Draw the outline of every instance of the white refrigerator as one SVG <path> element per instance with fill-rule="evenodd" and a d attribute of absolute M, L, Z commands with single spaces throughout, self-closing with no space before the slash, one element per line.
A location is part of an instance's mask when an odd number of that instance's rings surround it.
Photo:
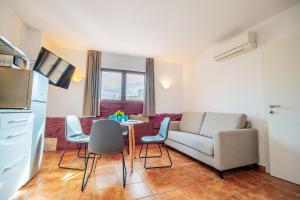
<path fill-rule="evenodd" d="M 15 109 L 19 111 L 24 110 L 24 112 L 28 110 L 32 111 L 34 117 L 32 139 L 31 149 L 30 168 L 30 173 L 29 177 L 31 178 L 36 175 L 40 168 L 42 163 L 44 146 L 45 125 L 46 121 L 47 96 L 48 92 L 48 86 L 49 82 L 48 78 L 39 73 L 30 70 L 16 69 L 0 67 L 0 109 Z"/>

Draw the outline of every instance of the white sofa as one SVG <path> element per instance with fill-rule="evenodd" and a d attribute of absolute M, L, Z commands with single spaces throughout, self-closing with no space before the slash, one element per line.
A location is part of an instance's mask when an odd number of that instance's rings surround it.
<path fill-rule="evenodd" d="M 173 121 L 171 122 L 167 140 L 166 139 L 165 144 L 196 159 L 213 167 L 218 170 L 221 178 L 223 178 L 223 172 L 230 169 L 255 164 L 258 162 L 258 135 L 256 129 L 249 128 L 245 128 L 247 120 L 247 116 L 243 114 L 215 113 L 211 112 L 184 112 L 181 121 Z"/>

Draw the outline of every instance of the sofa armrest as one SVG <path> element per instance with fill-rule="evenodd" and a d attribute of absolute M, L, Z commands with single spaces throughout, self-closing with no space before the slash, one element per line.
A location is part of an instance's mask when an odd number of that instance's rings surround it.
<path fill-rule="evenodd" d="M 214 137 L 214 164 L 217 169 L 221 171 L 248 165 L 253 164 L 258 162 L 258 134 L 256 129 L 234 129 L 230 130 L 221 130 L 216 133 Z"/>
<path fill-rule="evenodd" d="M 170 123 L 169 130 L 174 131 L 179 131 L 179 129 L 180 121 L 171 121 Z"/>

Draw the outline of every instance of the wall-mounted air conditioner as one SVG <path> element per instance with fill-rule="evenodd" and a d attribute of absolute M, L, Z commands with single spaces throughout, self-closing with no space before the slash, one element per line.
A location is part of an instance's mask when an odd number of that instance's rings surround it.
<path fill-rule="evenodd" d="M 217 61 L 222 61 L 249 51 L 256 48 L 257 46 L 256 38 L 256 34 L 253 32 L 246 32 L 223 43 L 217 46 L 215 50 L 214 59 Z"/>

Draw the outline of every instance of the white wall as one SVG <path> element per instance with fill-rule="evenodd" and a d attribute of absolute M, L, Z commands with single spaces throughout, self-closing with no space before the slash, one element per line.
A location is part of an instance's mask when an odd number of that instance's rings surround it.
<path fill-rule="evenodd" d="M 0 35 L 4 36 L 7 39 L 11 42 L 16 46 L 20 48 L 21 42 L 24 37 L 24 36 L 26 33 L 26 26 L 19 18 L 6 4 L 2 3 L 1 2 L 0 11 L 0 21 L 1 19 L 0 26 Z"/>
<path fill-rule="evenodd" d="M 40 30 L 27 26 L 26 29 L 26 31 L 21 42 L 22 49 L 30 59 L 31 69 L 33 68 L 35 61 L 36 60 L 42 45 L 42 34 Z"/>
<path fill-rule="evenodd" d="M 259 130 L 259 164 L 266 166 L 268 158 L 268 149 L 266 145 L 267 139 L 267 126 L 264 117 L 263 108 L 264 104 L 262 94 L 262 49 L 264 44 L 275 37 L 282 37 L 287 34 L 294 32 L 300 28 L 300 4 L 299 4 L 277 15 L 272 17 L 261 23 L 249 29 L 257 33 L 258 41 L 258 48 L 252 51 L 222 62 L 215 62 L 213 58 L 213 47 L 209 49 L 194 59 L 184 64 L 183 69 L 183 110 L 215 111 L 222 112 L 239 112 L 246 113 L 252 122 L 253 126 Z"/>
<path fill-rule="evenodd" d="M 143 72 L 145 72 L 145 65 L 146 59 L 143 57 L 132 56 L 103 52 L 101 58 L 101 67 L 106 68 L 112 69 L 127 70 Z"/>
<path fill-rule="evenodd" d="M 84 84 L 84 80 L 78 83 L 71 81 L 69 88 L 65 89 L 58 87 L 50 85 L 49 88 L 47 110 L 47 116 L 52 117 L 63 117 L 69 114 L 74 114 L 80 116 L 82 115 L 83 106 Z M 86 51 L 78 50 L 68 49 L 53 47 L 48 44 L 44 44 L 45 47 L 57 55 L 61 57 L 70 63 L 74 65 L 81 75 L 85 75 L 85 71 L 87 60 Z"/>
<path fill-rule="evenodd" d="M 155 78 L 156 112 L 158 113 L 182 113 L 182 65 L 170 63 L 155 61 L 154 66 L 155 64 Z M 169 89 L 164 88 L 163 85 L 169 86 Z"/>
<path fill-rule="evenodd" d="M 155 61 L 155 76 L 156 98 L 156 113 L 176 113 L 181 112 L 181 88 L 182 86 L 181 65 L 166 63 Z M 83 104 L 84 86 L 85 79 L 78 83 L 71 82 L 69 89 L 67 90 L 53 86 L 49 86 L 47 116 L 52 117 L 63 117 L 69 114 L 74 114 L 80 116 L 82 115 Z M 101 66 L 105 68 L 145 72 L 145 58 L 141 57 L 132 56 L 109 53 L 102 53 Z M 53 46 L 46 40 L 44 40 L 43 45 L 44 46 L 74 65 L 81 74 L 85 76 L 85 71 L 87 59 L 87 51 L 83 50 L 65 49 Z M 172 86 L 167 90 L 163 89 L 160 83 L 161 80 L 167 80 L 165 79 L 172 81 Z"/>
<path fill-rule="evenodd" d="M 31 61 L 35 60 L 41 47 L 41 43 L 42 37 L 41 31 L 33 28 L 27 25 L 5 4 L 1 4 L 0 11 L 0 35 L 5 37 L 7 39 L 13 44 L 20 49 L 28 56 Z"/>

